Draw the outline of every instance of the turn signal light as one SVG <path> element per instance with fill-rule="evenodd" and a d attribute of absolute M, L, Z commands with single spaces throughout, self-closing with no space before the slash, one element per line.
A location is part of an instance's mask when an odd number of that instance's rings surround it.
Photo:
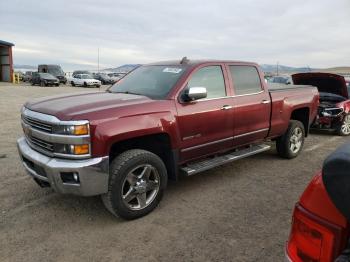
<path fill-rule="evenodd" d="M 75 155 L 78 155 L 89 154 L 89 146 L 88 144 L 84 144 L 82 145 L 74 145 L 74 151 L 73 151 Z"/>
<path fill-rule="evenodd" d="M 74 126 L 74 135 L 85 135 L 89 134 L 89 131 L 88 124 L 84 124 L 86 125 L 78 125 Z"/>
<path fill-rule="evenodd" d="M 327 225 L 328 222 L 325 222 L 307 211 L 299 205 L 297 205 L 294 210 L 292 227 L 289 240 L 287 246 L 287 252 L 290 259 L 294 262 L 304 261 L 311 262 L 324 262 L 333 261 L 336 237 L 338 237 L 336 231 L 337 231 L 336 226 Z"/>

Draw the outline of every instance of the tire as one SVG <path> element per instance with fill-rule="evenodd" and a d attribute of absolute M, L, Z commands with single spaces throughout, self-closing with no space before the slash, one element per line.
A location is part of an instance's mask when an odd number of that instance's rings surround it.
<path fill-rule="evenodd" d="M 85 87 L 87 87 L 87 83 L 85 81 L 83 85 Z"/>
<path fill-rule="evenodd" d="M 55 84 L 56 87 L 59 87 L 60 84 Z"/>
<path fill-rule="evenodd" d="M 43 87 L 47 85 L 42 81 L 40 81 L 40 86 Z"/>
<path fill-rule="evenodd" d="M 148 151 L 138 149 L 134 149 L 123 152 L 112 161 L 110 165 L 110 174 L 108 192 L 101 196 L 103 202 L 105 206 L 113 215 L 121 217 L 128 220 L 135 219 L 146 215 L 155 209 L 158 205 L 162 198 L 164 190 L 167 184 L 167 173 L 166 168 L 162 160 L 156 155 Z M 142 174 L 146 173 L 149 171 L 148 179 L 145 175 L 141 178 Z"/>
<path fill-rule="evenodd" d="M 344 117 L 343 121 L 342 122 L 339 126 L 336 131 L 338 135 L 343 136 L 349 136 L 350 134 L 350 114 L 346 114 Z"/>
<path fill-rule="evenodd" d="M 71 80 L 71 84 L 74 88 L 75 85 L 76 84 L 72 81 Z"/>
<path fill-rule="evenodd" d="M 305 134 L 305 130 L 304 126 L 300 121 L 294 120 L 290 120 L 288 128 L 286 132 L 280 137 L 276 140 L 276 148 L 279 155 L 284 158 L 290 159 L 294 158 L 299 155 L 299 154 L 302 150 L 304 144 Z"/>

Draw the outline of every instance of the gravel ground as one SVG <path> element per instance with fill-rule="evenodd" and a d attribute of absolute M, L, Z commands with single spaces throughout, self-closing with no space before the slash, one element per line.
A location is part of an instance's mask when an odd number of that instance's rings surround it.
<path fill-rule="evenodd" d="M 283 261 L 285 241 L 288 237 L 292 210 L 295 203 L 314 173 L 321 168 L 323 159 L 339 145 L 348 139 L 323 133 L 313 134 L 307 138 L 303 152 L 297 159 L 285 160 L 278 157 L 274 148 L 268 152 L 235 162 L 192 177 L 183 178 L 177 183 L 171 183 L 159 207 L 146 217 L 132 221 L 125 221 L 115 218 L 106 211 L 99 197 L 86 198 L 73 196 L 58 195 L 50 189 L 40 189 L 24 171 L 18 156 L 15 141 L 21 134 L 19 107 L 27 100 L 36 97 L 73 92 L 90 92 L 97 89 L 72 88 L 68 86 L 54 87 L 33 87 L 25 84 L 15 85 L 0 83 L 0 165 L 0 261 L 158 261 Z"/>

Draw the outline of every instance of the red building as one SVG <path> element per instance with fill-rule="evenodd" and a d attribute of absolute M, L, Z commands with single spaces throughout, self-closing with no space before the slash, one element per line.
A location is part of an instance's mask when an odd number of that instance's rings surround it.
<path fill-rule="evenodd" d="M 0 83 L 1 81 L 8 82 L 12 82 L 13 78 L 13 63 L 12 48 L 15 44 L 4 41 L 0 40 Z"/>

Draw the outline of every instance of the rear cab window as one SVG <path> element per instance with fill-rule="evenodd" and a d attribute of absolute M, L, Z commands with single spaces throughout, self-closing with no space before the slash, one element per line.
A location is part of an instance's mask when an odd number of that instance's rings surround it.
<path fill-rule="evenodd" d="M 256 67 L 248 65 L 229 65 L 229 70 L 230 72 L 235 95 L 245 95 L 256 94 L 262 92 L 263 90 L 261 83 L 259 74 L 256 68 Z"/>

